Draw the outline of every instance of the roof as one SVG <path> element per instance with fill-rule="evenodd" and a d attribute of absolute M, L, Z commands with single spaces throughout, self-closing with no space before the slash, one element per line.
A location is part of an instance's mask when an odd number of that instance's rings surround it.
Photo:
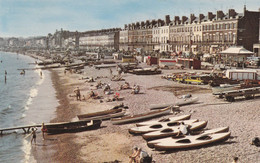
<path fill-rule="evenodd" d="M 231 47 L 225 50 L 220 52 L 220 54 L 231 54 L 244 55 L 242 54 L 246 55 L 250 55 L 254 54 L 254 53 L 248 50 L 247 50 L 243 47 Z"/>
<path fill-rule="evenodd" d="M 232 72 L 236 72 L 247 73 L 257 73 L 257 70 L 251 69 L 229 69 L 225 71 L 227 72 L 226 73 Z"/>

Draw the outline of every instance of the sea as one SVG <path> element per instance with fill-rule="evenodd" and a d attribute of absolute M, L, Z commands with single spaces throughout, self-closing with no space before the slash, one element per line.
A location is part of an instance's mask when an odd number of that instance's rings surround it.
<path fill-rule="evenodd" d="M 56 117 L 55 111 L 59 104 L 56 98 L 56 93 L 51 78 L 51 72 L 47 70 L 34 69 L 38 66 L 34 63 L 40 61 L 25 55 L 14 53 L 0 52 L 0 128 L 5 128 L 12 127 L 35 124 L 40 124 L 43 122 L 47 122 Z M 31 142 L 30 144 L 31 137 L 26 137 L 26 135 L 22 129 L 13 130 L 4 132 L 2 136 L 0 134 L 0 163 L 36 162 L 35 161 L 31 153 Z M 26 70 L 22 76 L 20 73 L 23 68 L 33 69 L 35 70 Z M 40 128 L 36 131 L 40 133 Z M 37 136 L 38 139 L 42 137 Z"/>

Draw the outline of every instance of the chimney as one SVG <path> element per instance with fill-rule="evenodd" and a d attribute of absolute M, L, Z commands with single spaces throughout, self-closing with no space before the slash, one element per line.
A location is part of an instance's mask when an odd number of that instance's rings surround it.
<path fill-rule="evenodd" d="M 128 25 L 126 23 L 124 26 L 125 31 L 127 28 L 128 30 Z"/>
<path fill-rule="evenodd" d="M 166 25 L 169 25 L 170 21 L 170 16 L 168 15 L 165 16 L 165 21 Z"/>
<path fill-rule="evenodd" d="M 175 25 L 180 23 L 180 19 L 179 16 L 175 16 L 174 19 L 174 21 Z"/>
<path fill-rule="evenodd" d="M 194 14 L 190 14 L 190 23 L 194 23 L 193 22 L 196 18 Z"/>
<path fill-rule="evenodd" d="M 162 20 L 160 19 L 158 19 L 158 26 L 159 28 L 162 24 Z"/>
<path fill-rule="evenodd" d="M 229 9 L 228 13 L 229 17 L 230 18 L 234 18 L 237 14 L 234 9 Z"/>
<path fill-rule="evenodd" d="M 208 12 L 208 20 L 211 20 L 216 16 L 212 14 L 212 12 Z"/>
<path fill-rule="evenodd" d="M 189 17 L 183 16 L 182 17 L 182 24 L 184 24 L 184 23 L 188 18 Z"/>
<path fill-rule="evenodd" d="M 145 27 L 145 25 L 144 21 L 141 21 L 141 28 Z"/>
<path fill-rule="evenodd" d="M 136 29 L 136 27 L 135 23 L 132 23 L 132 30 Z"/>
<path fill-rule="evenodd" d="M 220 19 L 221 19 L 226 15 L 222 12 L 224 11 L 219 10 L 221 11 L 217 11 L 217 20 Z"/>
<path fill-rule="evenodd" d="M 202 19 L 206 18 L 205 17 L 203 14 L 199 14 L 199 20 L 201 23 Z"/>
<path fill-rule="evenodd" d="M 152 25 L 153 27 L 156 23 L 156 20 L 154 18 L 152 21 Z"/>
<path fill-rule="evenodd" d="M 148 20 L 146 20 L 145 26 L 148 27 L 150 25 L 150 21 Z"/>
<path fill-rule="evenodd" d="M 131 24 L 128 24 L 128 29 L 131 30 L 132 30 L 132 28 Z"/>
<path fill-rule="evenodd" d="M 136 29 L 139 29 L 140 25 L 140 23 L 138 22 L 136 22 Z"/>

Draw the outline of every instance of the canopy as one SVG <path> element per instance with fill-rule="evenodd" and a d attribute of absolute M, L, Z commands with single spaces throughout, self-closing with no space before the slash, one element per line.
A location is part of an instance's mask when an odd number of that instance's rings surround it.
<path fill-rule="evenodd" d="M 241 55 L 253 55 L 254 53 L 245 49 L 244 47 L 231 47 L 225 50 L 220 52 L 220 54 L 233 54 L 236 55 L 234 54 Z"/>

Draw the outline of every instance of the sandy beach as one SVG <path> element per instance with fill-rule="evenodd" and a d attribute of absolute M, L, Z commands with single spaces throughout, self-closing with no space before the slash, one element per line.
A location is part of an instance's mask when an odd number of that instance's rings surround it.
<path fill-rule="evenodd" d="M 119 85 L 124 83 L 124 81 L 111 81 L 109 69 L 102 69 L 98 70 L 93 67 L 86 66 L 82 74 L 68 73 L 64 74 L 64 68 L 55 69 L 51 70 L 53 83 L 56 90 L 60 105 L 57 109 L 57 117 L 50 122 L 60 122 L 77 120 L 76 115 L 110 109 L 114 106 L 123 103 L 130 108 L 126 111 L 132 115 L 149 111 L 149 105 L 163 103 L 176 102 L 180 96 L 185 94 L 190 93 L 195 97 L 199 97 L 199 103 L 180 107 L 181 112 L 177 112 L 172 115 L 163 116 L 165 117 L 176 116 L 186 114 L 191 114 L 191 118 L 208 121 L 207 129 L 228 126 L 231 132 L 231 137 L 227 141 L 213 145 L 191 150 L 182 150 L 166 152 L 156 151 L 148 147 L 145 140 L 140 136 L 135 136 L 128 133 L 129 128 L 135 127 L 135 123 L 120 125 L 114 125 L 109 121 L 103 121 L 100 129 L 72 134 L 46 135 L 46 140 L 37 140 L 41 145 L 33 147 L 32 152 L 37 162 L 89 162 L 93 163 L 118 161 L 123 162 L 127 162 L 134 146 L 140 147 L 153 156 L 153 160 L 157 162 L 217 162 L 232 162 L 232 156 L 238 156 L 240 162 L 260 162 L 259 148 L 250 144 L 252 138 L 260 135 L 260 128 L 258 124 L 260 120 L 259 114 L 260 98 L 249 100 L 240 99 L 232 103 L 227 102 L 212 95 L 211 90 L 208 85 L 186 85 L 164 79 L 160 79 L 162 75 L 180 71 L 186 72 L 195 70 L 163 70 L 163 73 L 159 75 L 140 76 L 131 74 L 122 74 L 122 76 L 132 87 L 135 83 L 141 86 L 141 93 L 135 95 L 130 93 L 131 89 L 119 91 Z M 124 101 L 106 102 L 105 99 L 114 95 L 104 95 L 102 89 L 95 90 L 95 84 L 99 81 L 105 83 L 109 83 L 114 92 L 118 92 Z M 73 90 L 79 86 L 82 95 L 86 97 L 92 89 L 103 97 L 102 102 L 100 100 L 88 99 L 84 101 L 76 101 L 76 98 L 70 95 L 74 95 Z M 91 83 L 86 82 L 81 77 L 99 77 L 95 82 Z M 114 76 L 117 74 L 116 69 L 112 68 Z M 38 137 L 41 137 L 40 132 Z"/>

